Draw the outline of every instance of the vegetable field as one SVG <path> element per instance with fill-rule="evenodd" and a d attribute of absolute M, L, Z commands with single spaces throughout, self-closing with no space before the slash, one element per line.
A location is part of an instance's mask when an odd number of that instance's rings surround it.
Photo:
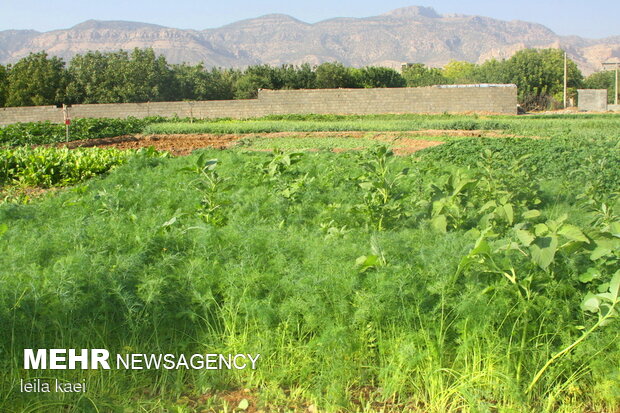
<path fill-rule="evenodd" d="M 142 126 L 141 133 L 253 133 L 225 150 L 201 149 L 185 157 L 167 157 L 153 150 L 141 155 L 106 149 L 25 148 L 14 142 L 0 157 L 0 172 L 5 186 L 71 185 L 27 203 L 9 199 L 0 204 L 0 364 L 0 411 L 189 412 L 218 411 L 380 412 L 618 412 L 620 401 L 620 116 L 578 115 L 508 117 L 442 116 L 325 117 L 311 115 L 235 121 L 154 123 Z M 25 370 L 23 366 L 23 349 L 108 349 L 111 354 L 261 354 L 255 369 Z M 401 157 L 394 154 L 396 142 L 343 136 L 265 138 L 261 134 L 282 132 L 405 131 L 426 130 L 492 130 L 496 136 L 417 136 L 442 143 Z M 86 393 L 28 393 L 20 390 L 21 381 L 39 379 L 88 383 Z M 15 178 L 19 157 L 38 156 L 73 172 L 40 174 L 40 179 Z M 114 167 L 90 174 L 75 166 L 85 156 Z M 330 148 L 352 149 L 335 153 Z"/>

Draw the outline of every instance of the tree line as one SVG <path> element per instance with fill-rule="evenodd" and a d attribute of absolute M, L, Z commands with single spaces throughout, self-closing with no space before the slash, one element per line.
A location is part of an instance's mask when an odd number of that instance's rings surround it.
<path fill-rule="evenodd" d="M 379 87 L 414 87 L 449 84 L 494 83 L 513 83 L 517 85 L 519 103 L 527 109 L 557 107 L 562 100 L 563 86 L 563 51 L 556 49 L 525 49 L 504 60 L 492 59 L 480 64 L 452 60 L 442 68 L 429 67 L 420 63 L 406 65 L 400 72 L 390 68 L 370 66 L 359 68 L 348 67 L 336 62 L 313 66 L 309 64 L 272 66 L 256 65 L 242 69 L 220 68 L 208 68 L 201 64 L 169 64 L 163 56 L 157 56 L 152 49 L 136 49 L 132 51 L 101 52 L 94 51 L 76 55 L 66 64 L 62 58 L 48 56 L 46 52 L 32 53 L 15 63 L 6 66 L 0 65 L 0 105 L 5 107 L 91 103 L 120 103 L 158 101 L 245 99 L 256 97 L 258 89 L 370 88 Z M 568 85 L 570 94 L 574 95 L 577 88 L 607 88 L 612 96 L 613 76 L 611 72 L 596 73 L 585 79 L 575 63 L 568 60 Z"/>

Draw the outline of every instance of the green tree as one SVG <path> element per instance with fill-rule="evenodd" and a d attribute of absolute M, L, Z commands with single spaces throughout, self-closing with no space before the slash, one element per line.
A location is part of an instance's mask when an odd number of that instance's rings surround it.
<path fill-rule="evenodd" d="M 362 87 L 367 88 L 405 87 L 406 85 L 405 79 L 395 70 L 390 68 L 384 67 L 367 66 L 362 68 L 357 71 L 358 75 L 358 79 L 357 83 Z"/>
<path fill-rule="evenodd" d="M 205 69 L 202 63 L 193 66 L 186 64 L 176 65 L 172 67 L 173 75 L 175 80 L 174 85 L 174 93 L 171 100 L 221 100 L 233 98 L 233 87 L 232 76 L 229 75 L 230 71 L 224 69 L 214 68 L 210 70 Z"/>
<path fill-rule="evenodd" d="M 102 54 L 99 50 L 81 55 L 74 56 L 70 62 L 68 68 L 69 82 L 66 93 L 67 100 L 71 103 L 114 103 L 122 101 L 113 91 L 119 88 L 122 79 L 110 64 L 113 53 Z"/>
<path fill-rule="evenodd" d="M 32 53 L 28 56 L 19 60 L 14 66 L 9 66 L 8 79 L 8 85 L 6 93 L 6 106 L 31 106 L 55 104 L 62 104 L 64 99 L 65 90 L 67 83 L 67 76 L 63 60 L 57 57 L 48 58 L 47 52 L 42 52 L 36 53 Z"/>
<path fill-rule="evenodd" d="M 298 67 L 291 65 L 283 65 L 279 68 L 280 74 L 279 76 L 281 80 L 283 89 L 309 89 L 316 88 L 316 73 L 311 65 L 307 63 L 305 63 Z"/>
<path fill-rule="evenodd" d="M 3 107 L 5 104 L 7 95 L 8 83 L 8 72 L 6 67 L 0 64 L 0 107 Z"/>
<path fill-rule="evenodd" d="M 108 53 L 94 52 L 89 52 L 84 55 L 77 55 L 70 62 L 68 71 L 70 80 L 67 90 L 67 98 L 73 103 L 122 103 L 173 100 L 175 92 L 174 74 L 163 56 L 156 56 L 152 49 L 140 49 L 136 48 L 130 54 L 123 50 Z"/>
<path fill-rule="evenodd" d="M 473 75 L 477 82 L 482 83 L 511 83 L 506 72 L 507 64 L 505 60 L 499 61 L 495 59 L 490 59 L 475 67 Z"/>
<path fill-rule="evenodd" d="M 407 87 L 419 87 L 446 84 L 448 81 L 443 75 L 441 70 L 436 68 L 430 68 L 421 63 L 417 63 L 411 64 L 403 68 L 402 72 L 402 76 L 405 80 Z"/>
<path fill-rule="evenodd" d="M 120 94 L 123 98 L 123 102 L 136 102 L 159 101 L 171 100 L 173 93 L 173 74 L 166 60 L 163 56 L 156 56 L 153 49 L 139 49 L 134 49 L 124 67 L 122 73 L 124 77 L 123 88 Z"/>
<path fill-rule="evenodd" d="M 564 68 L 564 51 L 557 49 L 525 49 L 518 52 L 506 61 L 506 74 L 509 81 L 516 84 L 518 88 L 519 101 L 523 104 L 526 109 L 539 108 L 545 108 L 562 99 Z M 571 94 L 575 93 L 577 87 L 582 84 L 583 76 L 575 63 L 568 59 L 568 84 Z"/>
<path fill-rule="evenodd" d="M 249 99 L 257 97 L 258 89 L 280 89 L 283 83 L 283 81 L 278 70 L 268 65 L 257 65 L 253 66 L 250 66 L 244 70 L 243 74 L 236 79 L 234 86 L 234 97 L 237 99 Z"/>
<path fill-rule="evenodd" d="M 477 83 L 476 74 L 476 65 L 472 63 L 464 61 L 452 60 L 444 66 L 443 71 L 443 76 L 447 79 L 449 83 L 454 84 L 466 84 Z"/>
<path fill-rule="evenodd" d="M 604 71 L 602 72 L 597 72 L 592 74 L 585 79 L 583 83 L 583 87 L 590 89 L 607 89 L 608 97 L 608 103 L 614 103 L 615 79 L 615 71 Z"/>
<path fill-rule="evenodd" d="M 352 88 L 359 87 L 355 80 L 352 69 L 346 67 L 340 63 L 335 62 L 331 63 L 323 63 L 316 68 L 316 88 Z"/>

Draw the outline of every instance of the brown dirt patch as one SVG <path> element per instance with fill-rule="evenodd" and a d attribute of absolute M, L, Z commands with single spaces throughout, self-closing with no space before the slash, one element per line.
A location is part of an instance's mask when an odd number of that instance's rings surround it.
<path fill-rule="evenodd" d="M 407 155 L 429 147 L 438 146 L 444 142 L 434 141 L 416 140 L 403 138 L 393 143 L 393 150 L 396 155 Z"/>
<path fill-rule="evenodd" d="M 194 150 L 204 148 L 213 148 L 224 149 L 229 148 L 241 139 L 264 138 L 319 138 L 323 137 L 362 138 L 373 139 L 391 144 L 395 153 L 403 155 L 410 154 L 428 147 L 439 145 L 444 142 L 420 139 L 426 137 L 486 137 L 493 138 L 514 136 L 505 134 L 500 131 L 466 130 L 421 130 L 419 131 L 377 132 L 359 131 L 324 132 L 284 132 L 253 134 L 181 134 L 159 135 L 127 135 L 110 138 L 106 138 L 74 141 L 59 144 L 56 146 L 66 146 L 71 149 L 81 147 L 108 147 L 120 149 L 135 149 L 151 147 L 161 151 L 167 151 L 176 156 L 188 155 Z M 334 148 L 334 153 L 352 149 Z"/>
<path fill-rule="evenodd" d="M 176 156 L 189 155 L 193 150 L 208 147 L 222 149 L 226 148 L 233 142 L 241 138 L 237 135 L 190 134 L 192 135 L 179 134 L 177 135 L 127 135 L 111 138 L 93 139 L 87 140 L 73 141 L 66 144 L 68 148 L 87 147 L 110 147 L 120 149 L 137 149 L 151 147 L 161 151 L 167 151 Z"/>

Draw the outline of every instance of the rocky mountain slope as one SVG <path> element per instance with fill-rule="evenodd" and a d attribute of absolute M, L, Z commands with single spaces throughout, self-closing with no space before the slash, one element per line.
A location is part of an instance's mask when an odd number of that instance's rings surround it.
<path fill-rule="evenodd" d="M 479 63 L 490 58 L 507 58 L 520 49 L 531 47 L 560 47 L 568 51 L 570 57 L 576 61 L 585 74 L 599 70 L 603 61 L 620 58 L 620 36 L 594 40 L 573 36 L 559 36 L 543 25 L 520 21 L 504 21 L 486 17 L 453 14 L 439 15 L 431 8 L 413 6 L 396 10 L 377 16 L 362 18 L 336 18 L 309 24 L 286 15 L 274 14 L 241 21 L 218 28 L 202 30 L 184 30 L 143 23 L 114 21 L 87 21 L 71 28 L 42 33 L 28 30 L 0 31 L 0 63 L 14 62 L 30 53 L 45 50 L 48 54 L 70 59 L 73 55 L 91 50 L 111 51 L 150 47 L 173 63 L 187 62 L 192 63 L 203 62 L 208 66 L 237 67 L 263 63 L 277 65 L 285 63 L 297 64 L 306 63 L 317 64 L 328 61 L 338 61 L 351 66 L 377 65 L 399 67 L 404 62 L 420 62 L 433 66 L 441 66 L 453 59 Z"/>

